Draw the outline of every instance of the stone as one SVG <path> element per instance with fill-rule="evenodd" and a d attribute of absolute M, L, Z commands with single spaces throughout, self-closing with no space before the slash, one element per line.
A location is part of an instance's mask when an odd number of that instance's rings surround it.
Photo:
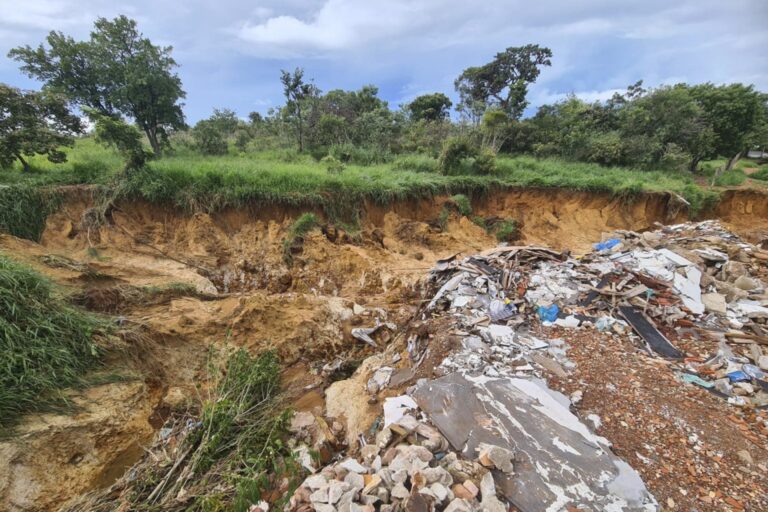
<path fill-rule="evenodd" d="M 317 490 L 310 495 L 310 500 L 313 504 L 324 503 L 328 503 L 329 496 L 329 492 L 328 487 L 324 487 Z"/>
<path fill-rule="evenodd" d="M 354 459 L 349 458 L 340 463 L 339 466 L 351 472 L 362 474 L 368 472 L 368 468 L 364 467 L 358 462 Z"/>
<path fill-rule="evenodd" d="M 352 310 L 355 315 L 361 315 L 367 310 L 362 306 L 361 306 L 354 302 Z"/>
<path fill-rule="evenodd" d="M 408 477 L 408 473 L 405 469 L 397 470 L 393 471 L 390 467 L 392 481 L 396 483 L 404 483 Z"/>
<path fill-rule="evenodd" d="M 745 291 L 749 291 L 760 287 L 759 282 L 745 275 L 741 275 L 735 280 L 733 284 L 738 288 Z"/>
<path fill-rule="evenodd" d="M 429 497 L 422 493 L 416 493 L 411 495 L 405 503 L 404 511 L 409 512 L 429 512 L 432 510 L 432 506 L 433 498 Z"/>
<path fill-rule="evenodd" d="M 701 296 L 702 302 L 704 305 L 706 311 L 722 314 L 726 314 L 727 310 L 727 305 L 726 298 L 724 295 L 717 293 L 708 293 Z"/>
<path fill-rule="evenodd" d="M 370 478 L 363 489 L 362 494 L 365 495 L 371 494 L 375 489 L 377 489 L 382 482 L 382 478 L 378 475 L 370 475 Z"/>
<path fill-rule="evenodd" d="M 396 483 L 392 488 L 391 493 L 391 497 L 403 500 L 407 498 L 410 494 L 407 488 L 401 483 Z"/>
<path fill-rule="evenodd" d="M 327 485 L 328 480 L 323 474 L 314 475 L 309 477 L 304 481 L 304 485 L 308 487 L 313 491 L 318 489 Z"/>
<path fill-rule="evenodd" d="M 480 493 L 479 489 L 475 484 L 475 483 L 470 480 L 465 480 L 462 485 L 471 493 L 473 499 L 475 497 Z"/>
<path fill-rule="evenodd" d="M 298 432 L 304 429 L 307 429 L 315 424 L 315 417 L 312 413 L 308 412 L 303 412 L 302 411 L 294 413 L 289 429 L 292 432 Z"/>
<path fill-rule="evenodd" d="M 478 447 L 479 455 L 478 459 L 481 464 L 488 468 L 496 468 L 507 474 L 512 473 L 514 470 L 513 462 L 514 458 L 514 453 L 510 450 L 498 446 L 482 443 Z"/>
<path fill-rule="evenodd" d="M 440 483 L 445 486 L 449 486 L 453 483 L 453 479 L 448 471 L 441 467 L 428 467 L 420 472 L 425 476 L 427 484 Z"/>
<path fill-rule="evenodd" d="M 752 465 L 753 463 L 753 458 L 752 458 L 750 453 L 746 450 L 740 450 L 736 454 L 741 461 L 748 465 Z"/>
<path fill-rule="evenodd" d="M 388 466 L 397 454 L 398 453 L 396 448 L 392 447 L 387 450 L 384 454 L 382 458 L 382 464 L 386 466 Z"/>
<path fill-rule="evenodd" d="M 367 389 L 370 394 L 375 394 L 386 387 L 395 369 L 391 367 L 381 367 L 375 371 L 372 377 L 367 381 Z"/>
<path fill-rule="evenodd" d="M 365 484 L 363 475 L 354 472 L 350 472 L 345 476 L 344 481 L 349 484 L 350 484 L 352 488 L 356 490 L 360 490 L 364 488 Z"/>
<path fill-rule="evenodd" d="M 722 271 L 724 280 L 731 282 L 735 281 L 739 277 L 744 275 L 748 272 L 745 264 L 731 260 L 723 264 Z"/>
<path fill-rule="evenodd" d="M 429 488 L 436 499 L 437 503 L 442 503 L 448 498 L 450 491 L 448 487 L 438 482 L 434 482 Z"/>
<path fill-rule="evenodd" d="M 333 504 L 337 503 L 345 492 L 350 490 L 351 486 L 350 484 L 336 480 L 329 482 L 328 491 L 328 503 Z"/>
<path fill-rule="evenodd" d="M 444 510 L 444 512 L 472 512 L 473 509 L 470 502 L 466 500 L 459 498 L 454 498 L 448 505 Z"/>
<path fill-rule="evenodd" d="M 379 453 L 379 448 L 374 444 L 370 444 L 363 446 L 360 450 L 360 457 L 367 463 L 373 460 Z"/>
<path fill-rule="evenodd" d="M 494 497 L 496 496 L 496 492 L 495 483 L 493 477 L 491 473 L 486 473 L 483 477 L 480 484 L 480 490 L 483 501 L 484 500 L 489 497 L 493 496 Z"/>
<path fill-rule="evenodd" d="M 760 369 L 768 371 L 768 356 L 764 355 L 763 355 L 759 357 L 757 361 L 757 365 Z"/>
<path fill-rule="evenodd" d="M 318 504 L 314 504 L 315 512 L 336 512 L 336 508 L 332 505 L 320 503 L 316 503 Z"/>
<path fill-rule="evenodd" d="M 462 484 L 456 484 L 451 487 L 451 489 L 454 494 L 456 498 L 467 500 L 472 500 L 476 496 L 473 492 L 469 490 Z"/>

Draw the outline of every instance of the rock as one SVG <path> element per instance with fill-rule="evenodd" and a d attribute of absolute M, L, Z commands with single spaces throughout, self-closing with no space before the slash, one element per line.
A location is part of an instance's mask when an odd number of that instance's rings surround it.
<path fill-rule="evenodd" d="M 391 497 L 403 500 L 407 498 L 410 494 L 407 488 L 401 483 L 396 483 L 392 488 L 391 493 Z"/>
<path fill-rule="evenodd" d="M 375 371 L 372 377 L 367 381 L 367 389 L 370 394 L 375 394 L 379 391 L 387 386 L 394 371 L 394 368 L 390 367 L 381 367 Z"/>
<path fill-rule="evenodd" d="M 432 504 L 433 500 L 431 497 L 427 496 L 422 493 L 415 493 L 409 497 L 409 499 L 405 503 L 404 511 L 409 512 L 430 512 L 432 509 Z"/>
<path fill-rule="evenodd" d="M 759 282 L 745 275 L 741 275 L 735 280 L 733 284 L 738 288 L 745 291 L 749 291 L 760 287 Z"/>
<path fill-rule="evenodd" d="M 387 450 L 384 454 L 382 458 L 382 464 L 386 466 L 388 466 L 397 454 L 398 453 L 396 448 L 392 447 Z"/>
<path fill-rule="evenodd" d="M 430 485 L 434 483 L 439 483 L 445 486 L 449 486 L 453 483 L 453 479 L 448 471 L 441 467 L 428 467 L 420 472 L 425 476 L 427 485 Z"/>
<path fill-rule="evenodd" d="M 320 474 L 318 475 L 314 475 L 309 477 L 304 481 L 304 485 L 308 487 L 313 491 L 318 489 L 327 485 L 328 479 L 324 475 Z"/>
<path fill-rule="evenodd" d="M 329 491 L 328 487 L 324 487 L 317 490 L 310 495 L 310 500 L 313 504 L 313 505 L 321 503 L 328 503 L 329 497 Z"/>
<path fill-rule="evenodd" d="M 332 505 L 320 503 L 316 504 L 314 504 L 315 512 L 336 512 L 336 508 Z"/>
<path fill-rule="evenodd" d="M 336 480 L 330 482 L 328 489 L 328 503 L 333 504 L 337 503 L 345 492 L 350 490 L 351 487 L 350 484 Z"/>
<path fill-rule="evenodd" d="M 434 482 L 429 488 L 436 499 L 437 503 L 443 503 L 448 498 L 450 491 L 448 487 L 438 482 Z"/>
<path fill-rule="evenodd" d="M 486 473 L 483 477 L 480 484 L 480 490 L 483 500 L 491 496 L 496 497 L 496 492 L 495 483 L 493 477 L 491 473 Z"/>
<path fill-rule="evenodd" d="M 513 463 L 514 457 L 514 453 L 508 449 L 483 443 L 478 448 L 479 454 L 478 461 L 484 466 L 488 468 L 496 468 L 507 474 L 512 473 L 514 469 Z"/>
<path fill-rule="evenodd" d="M 733 282 L 741 276 L 747 274 L 747 270 L 746 266 L 742 263 L 735 261 L 731 260 L 723 264 L 722 271 L 723 279 L 729 282 Z"/>
<path fill-rule="evenodd" d="M 469 479 L 479 482 L 482 477 L 488 470 L 476 462 L 464 460 L 457 460 L 455 454 L 451 453 L 442 460 L 441 462 L 445 463 L 444 467 L 456 481 L 463 481 Z"/>
<path fill-rule="evenodd" d="M 768 372 L 768 356 L 764 355 L 763 355 L 758 358 L 757 363 L 758 367 L 763 370 L 767 370 Z"/>
<path fill-rule="evenodd" d="M 456 498 L 467 500 L 471 500 L 475 498 L 476 494 L 469 490 L 462 484 L 456 484 L 451 487 L 451 490 L 454 494 Z"/>
<path fill-rule="evenodd" d="M 472 496 L 472 498 L 476 497 L 479 493 L 480 492 L 479 488 L 475 485 L 475 483 L 470 480 L 465 480 L 462 485 L 469 491 Z"/>
<path fill-rule="evenodd" d="M 393 471 L 397 471 L 404 468 L 409 474 L 428 467 L 433 455 L 429 450 L 420 446 L 408 445 L 398 447 L 398 454 L 391 462 L 389 466 Z"/>
<path fill-rule="evenodd" d="M 363 495 L 367 495 L 372 493 L 376 489 L 377 489 L 382 482 L 382 478 L 378 475 L 370 475 L 370 480 L 369 478 L 362 492 Z"/>
<path fill-rule="evenodd" d="M 355 315 L 362 315 L 366 310 L 364 307 L 354 302 L 352 310 Z"/>
<path fill-rule="evenodd" d="M 473 509 L 470 502 L 466 500 L 459 498 L 454 498 L 448 505 L 444 510 L 444 512 L 472 512 Z"/>
<path fill-rule="evenodd" d="M 752 465 L 753 463 L 753 459 L 750 454 L 747 450 L 740 450 L 736 454 L 741 461 L 748 465 Z"/>
<path fill-rule="evenodd" d="M 726 297 L 718 293 L 708 293 L 701 296 L 702 303 L 704 304 L 706 311 L 722 314 L 726 314 L 727 310 L 727 306 Z"/>
<path fill-rule="evenodd" d="M 370 444 L 363 446 L 360 450 L 360 456 L 364 462 L 369 463 L 379 454 L 379 448 L 374 444 Z"/>
<path fill-rule="evenodd" d="M 349 458 L 340 463 L 339 466 L 351 472 L 356 473 L 362 474 L 368 472 L 368 468 L 363 466 L 358 462 L 354 459 Z"/>
<path fill-rule="evenodd" d="M 358 490 L 363 489 L 365 485 L 365 481 L 363 475 L 353 472 L 349 472 L 344 479 L 344 482 L 350 484 L 353 489 Z"/>
<path fill-rule="evenodd" d="M 307 429 L 315 424 L 315 417 L 312 413 L 308 412 L 300 412 L 295 412 L 290 424 L 289 431 L 294 432 L 298 432 L 304 429 Z"/>
<path fill-rule="evenodd" d="M 408 472 L 404 469 L 400 469 L 402 470 L 397 470 L 392 472 L 391 474 L 392 478 L 392 481 L 398 483 L 403 483 L 407 480 L 408 476 Z"/>

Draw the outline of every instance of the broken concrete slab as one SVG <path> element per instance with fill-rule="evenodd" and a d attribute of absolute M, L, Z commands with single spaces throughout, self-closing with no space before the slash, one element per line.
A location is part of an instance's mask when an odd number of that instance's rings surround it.
<path fill-rule="evenodd" d="M 467 458 L 474 458 L 477 449 L 484 443 L 503 447 L 515 453 L 514 475 L 495 474 L 497 488 L 502 495 L 523 512 L 534 512 L 563 509 L 568 505 L 595 510 L 656 511 L 658 506 L 637 473 L 610 451 L 606 440 L 594 434 L 568 410 L 566 397 L 549 389 L 541 382 L 532 379 L 510 378 L 493 379 L 483 376 L 471 376 L 454 373 L 419 386 L 414 393 L 414 398 L 454 448 Z"/>

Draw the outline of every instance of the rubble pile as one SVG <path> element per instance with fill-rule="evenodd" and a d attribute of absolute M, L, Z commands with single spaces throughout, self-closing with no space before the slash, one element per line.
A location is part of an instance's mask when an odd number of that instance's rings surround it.
<path fill-rule="evenodd" d="M 462 259 L 454 257 L 439 261 L 429 276 L 437 291 L 412 324 L 440 321 L 441 328 L 460 340 L 459 345 L 441 353 L 422 332 L 407 337 L 407 358 L 395 352 L 391 366 L 374 367 L 366 386 L 374 404 L 383 393 L 383 416 L 367 435 L 361 433 L 356 457 L 331 463 L 307 479 L 292 498 L 290 510 L 509 510 L 601 510 L 652 511 L 660 508 L 636 471 L 612 452 L 609 441 L 597 435 L 572 411 L 581 398 L 578 391 L 568 397 L 549 388 L 543 377 L 567 378 L 575 364 L 568 359 L 569 329 L 594 330 L 628 338 L 639 349 L 664 359 L 682 382 L 701 387 L 724 399 L 723 406 L 757 410 L 768 406 L 768 290 L 768 252 L 738 238 L 714 221 L 669 226 L 645 233 L 622 231 L 606 234 L 591 253 L 580 258 L 541 247 L 522 246 L 500 247 Z M 409 386 L 430 352 L 438 356 L 429 376 Z M 546 336 L 548 326 L 557 326 L 559 335 Z M 595 427 L 600 425 L 600 417 L 586 418 Z"/>

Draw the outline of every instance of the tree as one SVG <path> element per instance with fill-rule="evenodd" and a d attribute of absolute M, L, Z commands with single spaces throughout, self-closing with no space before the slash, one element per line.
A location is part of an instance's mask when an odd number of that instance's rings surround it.
<path fill-rule="evenodd" d="M 513 120 L 518 120 L 528 104 L 526 99 L 528 85 L 536 81 L 542 66 L 551 66 L 552 51 L 548 48 L 529 44 L 521 47 L 511 47 L 497 54 L 493 61 L 482 66 L 466 68 L 454 83 L 461 99 L 459 109 L 475 120 L 479 120 L 484 112 L 490 107 L 497 107 Z"/>
<path fill-rule="evenodd" d="M 173 69 L 178 65 L 171 56 L 172 47 L 155 46 L 139 32 L 135 21 L 121 15 L 113 20 L 98 18 L 88 41 L 77 41 L 59 32 L 50 32 L 47 38 L 48 49 L 42 44 L 35 48 L 28 46 L 12 49 L 8 56 L 23 63 L 21 69 L 28 75 L 44 82 L 44 88 L 65 94 L 74 103 L 92 108 L 104 115 L 110 116 L 123 115 L 132 119 L 146 135 L 154 152 L 159 155 L 168 138 L 169 132 L 184 127 L 184 117 L 179 100 L 185 98 L 180 79 Z"/>
<path fill-rule="evenodd" d="M 281 69 L 281 79 L 284 89 L 284 94 L 287 100 L 286 108 L 289 115 L 293 117 L 296 129 L 299 151 L 303 151 L 304 147 L 304 120 L 303 115 L 307 102 L 315 98 L 319 95 L 319 90 L 314 84 L 305 82 L 303 77 L 305 72 L 300 68 L 296 68 L 293 73 Z"/>
<path fill-rule="evenodd" d="M 62 96 L 47 92 L 24 91 L 0 83 L 0 167 L 9 167 L 15 159 L 20 161 L 24 171 L 29 171 L 29 164 L 25 158 L 37 154 L 45 154 L 50 162 L 59 163 L 66 161 L 66 154 L 58 148 L 62 146 L 72 146 L 74 142 L 74 135 L 83 132 L 83 127 L 79 118 L 69 112 L 66 101 Z"/>
<path fill-rule="evenodd" d="M 482 146 L 490 149 L 494 154 L 498 152 L 506 137 L 504 133 L 509 123 L 509 119 L 505 113 L 500 110 L 492 109 L 485 112 L 482 119 L 483 139 Z"/>
<path fill-rule="evenodd" d="M 95 125 L 95 139 L 103 145 L 115 148 L 125 160 L 127 170 L 133 170 L 142 168 L 147 160 L 152 154 L 144 150 L 141 132 L 133 125 L 127 123 L 118 117 L 105 115 L 96 110 L 89 107 L 84 107 L 85 113 Z"/>
<path fill-rule="evenodd" d="M 225 137 L 229 137 L 233 135 L 240 124 L 240 121 L 235 112 L 229 109 L 217 109 L 215 108 L 212 115 L 209 119 L 211 125 Z"/>
<path fill-rule="evenodd" d="M 752 85 L 746 86 L 740 83 L 718 86 L 708 83 L 692 87 L 691 91 L 694 97 L 702 107 L 708 121 L 712 127 L 714 134 L 714 149 L 716 153 L 728 157 L 726 170 L 730 170 L 748 148 L 751 141 L 751 136 L 763 121 L 765 115 L 767 95 L 755 90 Z"/>
<path fill-rule="evenodd" d="M 192 136 L 195 142 L 197 149 L 202 153 L 206 155 L 225 155 L 228 151 L 228 145 L 225 135 L 212 119 L 205 119 L 197 122 L 192 131 Z"/>
<path fill-rule="evenodd" d="M 413 121 L 440 121 L 448 118 L 450 109 L 453 106 L 451 101 L 444 93 L 434 93 L 419 96 L 405 107 Z"/>

